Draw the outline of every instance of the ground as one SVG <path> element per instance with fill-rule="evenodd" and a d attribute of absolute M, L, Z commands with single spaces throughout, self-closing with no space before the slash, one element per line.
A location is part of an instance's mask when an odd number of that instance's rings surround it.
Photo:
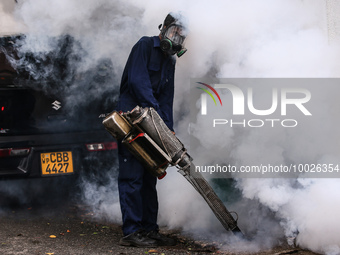
<path fill-rule="evenodd" d="M 103 222 L 94 218 L 91 209 L 80 203 L 79 200 L 75 201 L 66 197 L 59 199 L 36 203 L 28 202 L 22 203 L 4 194 L 0 194 L 0 254 L 3 255 L 76 255 L 103 255 L 158 254 L 162 255 L 183 254 L 190 255 L 199 254 L 222 254 L 227 255 L 236 254 L 222 249 L 217 243 L 209 243 L 208 241 L 200 240 L 182 232 L 181 230 L 170 230 L 165 227 L 161 227 L 161 232 L 177 240 L 177 245 L 172 247 L 145 248 L 125 247 L 118 245 L 119 240 L 122 236 L 121 225 L 110 222 Z M 248 254 L 265 255 L 282 255 L 287 254 L 310 255 L 315 255 L 315 253 L 286 245 L 288 246 L 279 247 L 254 253 L 237 253 L 244 255 Z"/>

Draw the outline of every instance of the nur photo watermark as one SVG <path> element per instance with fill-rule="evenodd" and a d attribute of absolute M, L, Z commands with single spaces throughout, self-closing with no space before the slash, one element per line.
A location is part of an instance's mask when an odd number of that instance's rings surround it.
<path fill-rule="evenodd" d="M 190 95 L 190 147 L 194 149 L 193 154 L 205 152 L 199 159 L 194 170 L 206 173 L 216 178 L 235 177 L 274 177 L 293 178 L 302 176 L 310 178 L 329 177 L 340 177 L 339 167 L 340 163 L 340 132 L 338 128 L 340 121 L 338 114 L 340 107 L 338 96 L 340 92 L 340 79 L 292 78 L 242 78 L 210 80 L 202 78 L 191 80 Z"/>

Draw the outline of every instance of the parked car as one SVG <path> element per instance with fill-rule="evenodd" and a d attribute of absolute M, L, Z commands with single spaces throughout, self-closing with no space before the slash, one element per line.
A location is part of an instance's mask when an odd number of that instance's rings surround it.
<path fill-rule="evenodd" d="M 102 59 L 90 70 L 79 72 L 75 64 L 82 62 L 82 57 L 74 52 L 75 47 L 81 48 L 80 43 L 69 36 L 63 36 L 55 39 L 56 48 L 52 51 L 40 56 L 35 53 L 19 51 L 25 42 L 25 36 L 21 35 L 0 37 L 0 178 L 38 178 L 74 175 L 84 172 L 93 173 L 108 170 L 109 166 L 115 164 L 116 142 L 104 128 L 102 124 L 103 118 L 113 110 L 115 98 L 117 93 L 113 84 L 115 80 L 112 69 L 112 63 L 110 59 Z"/>

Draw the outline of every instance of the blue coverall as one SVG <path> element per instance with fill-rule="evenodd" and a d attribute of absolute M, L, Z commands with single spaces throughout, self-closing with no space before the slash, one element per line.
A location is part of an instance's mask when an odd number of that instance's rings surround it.
<path fill-rule="evenodd" d="M 123 112 L 130 111 L 136 106 L 147 107 L 153 107 L 159 114 L 170 129 L 173 130 L 173 109 L 174 89 L 175 57 L 166 55 L 160 48 L 160 40 L 158 36 L 152 37 L 142 37 L 134 46 L 131 51 L 124 70 L 121 82 L 119 100 L 116 109 Z M 158 203 L 156 187 L 157 179 L 148 172 L 142 165 L 124 146 L 119 143 L 118 149 L 119 163 L 119 171 L 118 184 L 120 203 L 122 213 L 123 225 L 123 234 L 126 235 L 142 229 L 146 231 L 158 230 L 157 220 L 158 208 Z"/>

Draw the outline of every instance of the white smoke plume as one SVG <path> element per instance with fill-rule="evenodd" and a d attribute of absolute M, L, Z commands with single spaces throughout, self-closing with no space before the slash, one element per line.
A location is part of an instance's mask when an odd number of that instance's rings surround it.
<path fill-rule="evenodd" d="M 21 24 L 15 21 L 15 19 L 12 14 L 14 10 L 15 6 L 15 1 L 11 1 L 7 0 L 9 1 L 3 1 L 0 5 L 0 15 L 1 13 L 0 20 L 0 35 L 4 35 L 15 32 L 19 32 L 21 27 Z"/>
<path fill-rule="evenodd" d="M 46 1 L 42 0 L 19 0 L 13 12 L 4 4 L 0 4 L 1 29 L 16 27 L 15 22 L 21 24 L 28 37 L 26 47 L 32 51 L 48 51 L 50 46 L 48 37 L 69 34 L 81 41 L 86 54 L 78 68 L 83 71 L 105 56 L 112 60 L 116 82 L 111 86 L 119 86 L 119 79 L 132 45 L 143 35 L 158 35 L 157 27 L 169 11 L 181 11 L 188 21 L 189 33 L 186 44 L 188 52 L 178 60 L 176 69 L 175 128 L 179 137 L 185 144 L 189 144 L 189 110 L 190 78 L 210 77 L 217 78 L 239 77 L 244 78 L 301 78 L 305 77 L 320 78 L 334 78 L 340 76 L 340 43 L 335 39 L 330 40 L 326 1 L 314 0 L 307 1 L 301 0 L 242 0 L 182 1 L 176 0 L 165 2 L 150 0 L 137 2 L 132 0 L 119 1 L 63 0 Z M 238 212 L 240 229 L 254 236 L 254 241 L 245 245 L 235 245 L 228 241 L 229 249 L 236 251 L 244 250 L 253 251 L 279 244 L 283 240 L 296 237 L 296 243 L 302 247 L 326 254 L 340 254 L 340 224 L 338 219 L 340 194 L 338 179 L 237 179 L 233 184 L 238 190 L 232 188 L 236 198 L 226 197 L 226 206 Z M 339 157 L 337 120 L 324 126 L 301 130 L 291 135 L 276 129 L 271 129 L 266 132 L 255 130 L 244 132 L 238 129 L 223 129 L 220 138 L 210 132 L 211 128 L 198 117 L 196 122 L 191 124 L 191 132 L 200 140 L 201 148 L 188 148 L 192 158 L 217 162 L 229 161 L 241 163 L 266 162 L 280 163 L 295 159 L 304 162 L 326 163 L 336 161 Z M 223 231 L 208 207 L 191 186 L 172 168 L 167 177 L 158 183 L 160 206 L 160 224 L 194 233 L 209 233 L 218 240 L 230 239 Z M 97 214 L 115 221 L 119 219 L 118 201 L 108 198 L 117 197 L 115 179 L 110 177 L 112 181 L 109 185 L 101 186 L 91 183 L 87 186 L 86 197 L 89 204 L 94 204 Z M 338 104 L 320 109 L 336 117 Z M 320 93 L 326 103 L 328 96 L 335 98 L 337 93 L 327 93 L 321 89 Z M 217 191 L 221 197 L 226 196 L 226 187 L 216 185 Z"/>

